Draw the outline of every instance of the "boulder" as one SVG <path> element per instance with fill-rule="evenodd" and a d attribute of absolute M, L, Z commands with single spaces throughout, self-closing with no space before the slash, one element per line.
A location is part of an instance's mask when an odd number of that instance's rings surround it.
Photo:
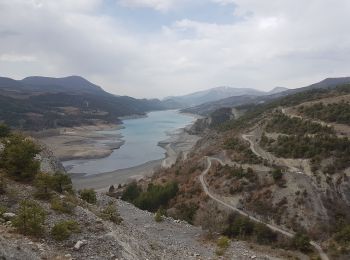
<path fill-rule="evenodd" d="M 7 212 L 5 213 L 3 213 L 2 218 L 3 218 L 8 221 L 14 218 L 15 216 L 16 218 L 16 214 L 15 213 Z"/>
<path fill-rule="evenodd" d="M 87 244 L 87 241 L 85 240 L 80 240 L 75 243 L 77 244 L 75 244 L 73 249 L 76 250 L 78 250 L 83 246 Z"/>

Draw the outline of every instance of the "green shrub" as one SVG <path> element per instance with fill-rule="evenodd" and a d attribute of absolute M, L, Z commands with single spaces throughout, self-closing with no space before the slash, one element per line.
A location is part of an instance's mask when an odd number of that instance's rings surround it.
<path fill-rule="evenodd" d="M 27 200 L 23 200 L 20 204 L 19 211 L 18 209 L 17 215 L 13 221 L 13 225 L 22 233 L 26 235 L 41 235 L 44 229 L 43 225 L 44 223 L 46 214 L 43 208 L 37 203 L 33 201 Z"/>
<path fill-rule="evenodd" d="M 163 221 L 163 211 L 160 209 L 158 209 L 154 217 L 154 219 L 156 222 L 160 222 Z"/>
<path fill-rule="evenodd" d="M 52 194 L 51 190 L 52 182 L 52 176 L 46 173 L 38 173 L 35 177 L 34 181 L 34 185 L 36 188 L 35 196 L 40 199 L 45 199 L 49 200 L 51 198 Z"/>
<path fill-rule="evenodd" d="M 116 224 L 120 224 L 123 220 L 120 215 L 118 211 L 117 210 L 115 203 L 111 202 L 106 208 L 101 211 L 100 216 L 102 219 L 110 221 Z"/>
<path fill-rule="evenodd" d="M 79 224 L 75 221 L 71 220 L 66 220 L 68 221 L 61 221 L 55 224 L 51 230 L 51 234 L 54 239 L 60 241 L 62 241 L 68 239 L 71 235 L 73 233 L 78 233 L 80 230 Z"/>
<path fill-rule="evenodd" d="M 346 225 L 342 227 L 340 231 L 338 231 L 335 235 L 335 240 L 340 243 L 345 244 L 350 244 L 350 225 Z"/>
<path fill-rule="evenodd" d="M 56 192 L 63 193 L 64 191 L 71 192 L 73 191 L 72 186 L 72 182 L 70 176 L 64 173 L 58 172 L 56 172 L 52 177 L 52 189 L 56 191 Z"/>
<path fill-rule="evenodd" d="M 308 252 L 311 248 L 310 242 L 310 238 L 305 234 L 299 232 L 294 235 L 292 242 L 293 247 L 303 252 Z"/>
<path fill-rule="evenodd" d="M 76 206 L 72 203 L 66 200 L 63 200 L 58 197 L 54 197 L 51 201 L 51 209 L 52 209 L 61 213 L 70 214 L 72 214 L 75 207 Z"/>
<path fill-rule="evenodd" d="M 0 156 L 0 166 L 5 169 L 8 174 L 16 180 L 27 181 L 33 180 L 35 176 L 39 171 L 40 167 L 40 162 L 34 158 L 40 152 L 40 148 L 32 141 L 20 135 L 13 135 L 6 140 L 4 149 Z"/>
<path fill-rule="evenodd" d="M 5 179 L 4 174 L 0 172 L 0 195 L 3 194 L 7 193 L 6 192 L 7 183 Z"/>
<path fill-rule="evenodd" d="M 130 202 L 132 202 L 140 195 L 141 191 L 141 190 L 138 186 L 136 182 L 130 182 L 126 187 L 123 193 L 121 199 Z"/>
<path fill-rule="evenodd" d="M 215 253 L 220 256 L 222 256 L 229 246 L 230 244 L 230 239 L 226 236 L 222 236 L 218 239 L 217 244 L 217 249 Z"/>
<path fill-rule="evenodd" d="M 159 185 L 149 184 L 147 190 L 147 191 L 141 193 L 138 198 L 134 201 L 134 204 L 141 209 L 146 210 L 152 211 L 152 212 L 156 211 L 159 207 L 164 206 L 166 206 L 169 201 L 177 194 L 178 190 L 178 184 L 174 182 L 171 182 L 164 185 L 165 186 Z"/>
<path fill-rule="evenodd" d="M 91 204 L 95 204 L 97 200 L 96 196 L 96 192 L 92 189 L 84 189 L 80 191 L 79 190 L 80 198 Z"/>
<path fill-rule="evenodd" d="M 0 124 L 0 138 L 8 137 L 9 136 L 11 131 L 10 132 L 10 128 L 6 125 L 4 124 Z"/>
<path fill-rule="evenodd" d="M 280 169 L 274 169 L 271 173 L 274 180 L 277 181 L 281 180 L 283 176 L 282 170 Z"/>

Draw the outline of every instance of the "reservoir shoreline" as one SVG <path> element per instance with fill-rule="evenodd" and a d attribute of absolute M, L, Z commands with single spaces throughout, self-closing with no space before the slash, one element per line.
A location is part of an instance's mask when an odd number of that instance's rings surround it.
<path fill-rule="evenodd" d="M 157 146 L 162 148 L 160 153 L 165 154 L 165 158 L 147 161 L 138 165 L 124 168 L 91 174 L 75 172 L 70 174 L 72 178 L 74 188 L 78 189 L 87 188 L 92 188 L 99 191 L 106 191 L 110 185 L 115 185 L 124 184 L 133 180 L 138 180 L 142 178 L 151 176 L 154 172 L 162 167 L 167 168 L 176 162 L 177 158 L 185 159 L 189 151 L 195 144 L 200 137 L 191 135 L 186 131 L 194 122 L 197 117 L 196 115 L 190 115 L 193 119 L 190 124 L 186 123 L 186 127 L 176 128 L 160 136 L 160 140 Z M 68 137 L 68 146 L 65 142 L 65 146 L 72 150 L 71 144 L 84 145 L 85 155 L 88 154 L 89 161 L 96 152 L 94 150 L 94 144 L 100 150 L 110 150 L 114 151 L 122 146 L 124 141 L 120 131 L 113 131 L 121 128 L 121 126 L 111 125 L 103 125 L 105 126 L 91 127 L 74 128 L 73 131 L 66 129 L 64 135 L 58 138 L 64 139 Z M 113 138 L 113 144 L 117 140 L 121 146 L 117 147 L 109 146 L 108 138 Z M 88 143 L 92 153 L 86 148 Z M 108 152 L 104 158 L 108 157 L 111 152 Z M 72 132 L 74 132 L 74 137 L 72 141 Z M 112 130 L 113 135 L 110 134 L 109 130 Z M 70 158 L 65 155 L 65 158 Z"/>

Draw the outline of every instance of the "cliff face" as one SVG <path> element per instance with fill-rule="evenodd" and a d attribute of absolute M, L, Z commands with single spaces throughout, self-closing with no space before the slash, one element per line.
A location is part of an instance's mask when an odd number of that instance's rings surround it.
<path fill-rule="evenodd" d="M 61 172 L 66 173 L 65 169 L 59 159 L 55 157 L 53 153 L 45 144 L 41 143 L 39 144 L 42 150 L 38 156 L 38 158 L 40 161 L 41 162 L 40 169 L 43 172 L 50 173 Z"/>

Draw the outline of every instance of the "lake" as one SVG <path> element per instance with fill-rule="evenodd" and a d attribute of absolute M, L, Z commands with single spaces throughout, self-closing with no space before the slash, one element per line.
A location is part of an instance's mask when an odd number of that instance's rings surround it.
<path fill-rule="evenodd" d="M 113 151 L 112 154 L 107 157 L 101 159 L 75 160 L 67 161 L 63 163 L 66 168 L 69 169 L 68 173 L 84 173 L 90 175 L 138 166 L 147 162 L 160 159 L 165 158 L 165 150 L 158 146 L 158 142 L 165 140 L 168 136 L 168 134 L 186 126 L 194 122 L 195 118 L 191 115 L 179 113 L 177 110 L 168 110 L 166 111 L 161 111 L 151 112 L 147 114 L 147 117 L 134 119 L 123 120 L 123 124 L 124 128 L 119 130 L 101 131 L 105 134 L 115 134 L 116 132 L 121 134 L 125 143 L 120 148 Z"/>

